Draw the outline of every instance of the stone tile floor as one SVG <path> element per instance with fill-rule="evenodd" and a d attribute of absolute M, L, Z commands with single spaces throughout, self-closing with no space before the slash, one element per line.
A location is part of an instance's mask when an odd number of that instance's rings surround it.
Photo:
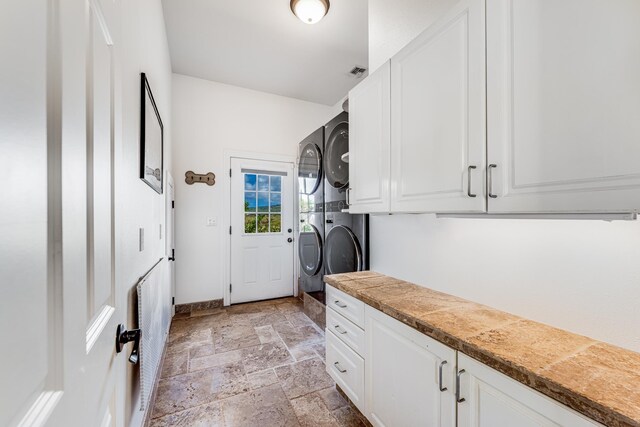
<path fill-rule="evenodd" d="M 175 315 L 171 328 L 168 346 L 154 405 L 151 426 L 227 426 L 231 427 L 252 426 L 266 427 L 277 426 L 363 426 L 359 416 L 337 391 L 334 383 L 325 371 L 325 354 L 324 333 L 302 311 L 302 303 L 295 297 L 193 312 L 189 315 Z"/>

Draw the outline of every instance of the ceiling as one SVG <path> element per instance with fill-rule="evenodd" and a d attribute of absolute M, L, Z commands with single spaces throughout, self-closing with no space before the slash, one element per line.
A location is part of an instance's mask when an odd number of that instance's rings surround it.
<path fill-rule="evenodd" d="M 329 12 L 322 21 L 313 25 L 304 24 L 293 15 L 287 0 L 162 0 L 169 43 L 173 72 L 289 97 L 330 105 L 337 103 L 360 80 L 348 73 L 356 65 L 366 68 L 368 64 L 367 0 L 332 0 Z"/>

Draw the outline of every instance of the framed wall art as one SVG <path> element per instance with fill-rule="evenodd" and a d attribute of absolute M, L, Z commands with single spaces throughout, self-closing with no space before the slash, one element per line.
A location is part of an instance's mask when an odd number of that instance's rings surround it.
<path fill-rule="evenodd" d="M 146 77 L 145 73 L 141 73 L 141 115 L 140 138 L 140 178 L 158 193 L 162 195 L 163 189 L 163 125 L 148 81 Z"/>

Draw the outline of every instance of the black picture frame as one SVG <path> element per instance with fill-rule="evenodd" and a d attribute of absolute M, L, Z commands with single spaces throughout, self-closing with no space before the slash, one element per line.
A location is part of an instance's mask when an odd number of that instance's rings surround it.
<path fill-rule="evenodd" d="M 139 176 L 142 180 L 159 194 L 163 194 L 163 178 L 164 172 L 163 163 L 164 133 L 163 124 L 159 113 L 148 81 L 146 77 L 145 73 L 141 73 L 141 101 L 140 130 L 140 167 Z"/>

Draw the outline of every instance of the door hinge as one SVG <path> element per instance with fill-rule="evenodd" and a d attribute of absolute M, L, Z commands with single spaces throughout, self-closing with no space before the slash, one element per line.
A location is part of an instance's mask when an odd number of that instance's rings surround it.
<path fill-rule="evenodd" d="M 173 200 L 172 199 L 171 204 L 172 209 L 175 208 L 175 201 Z"/>
<path fill-rule="evenodd" d="M 229 177 L 232 177 L 232 169 L 229 169 Z"/>
<path fill-rule="evenodd" d="M 175 297 L 172 297 L 172 305 L 175 305 Z"/>
<path fill-rule="evenodd" d="M 231 294 L 232 290 L 232 284 L 230 284 L 229 287 L 229 291 Z"/>
<path fill-rule="evenodd" d="M 231 236 L 232 232 L 232 226 L 230 226 L 229 229 L 229 233 Z"/>

